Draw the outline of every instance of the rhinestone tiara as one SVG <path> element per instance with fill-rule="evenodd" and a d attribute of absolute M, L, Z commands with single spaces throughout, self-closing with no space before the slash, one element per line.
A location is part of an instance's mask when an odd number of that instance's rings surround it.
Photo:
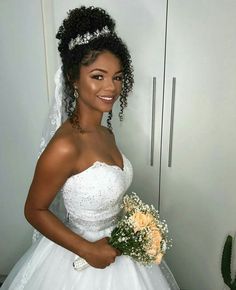
<path fill-rule="evenodd" d="M 106 26 L 99 30 L 97 29 L 95 32 L 91 33 L 88 32 L 82 35 L 78 35 L 75 39 L 71 39 L 69 43 L 69 50 L 72 50 L 76 45 L 80 45 L 89 43 L 92 40 L 101 36 L 109 34 L 111 32 L 107 26 Z"/>

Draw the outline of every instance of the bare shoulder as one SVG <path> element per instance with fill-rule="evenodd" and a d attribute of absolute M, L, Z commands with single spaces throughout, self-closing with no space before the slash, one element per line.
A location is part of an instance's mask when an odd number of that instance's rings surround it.
<path fill-rule="evenodd" d="M 44 208 L 48 208 L 48 207 L 58 191 L 72 174 L 74 170 L 75 162 L 77 155 L 77 149 L 69 132 L 66 128 L 59 128 L 59 129 L 52 138 L 38 160 L 35 170 L 32 182 L 29 190 L 29 194 L 27 199 L 27 203 L 32 203 L 33 201 L 34 206 Z"/>
<path fill-rule="evenodd" d="M 60 158 L 68 158 L 73 157 L 76 153 L 76 149 L 73 142 L 68 137 L 64 136 L 54 136 L 51 140 L 48 145 L 45 149 L 44 154 L 47 155 L 55 155 L 55 157 Z"/>
<path fill-rule="evenodd" d="M 73 171 L 73 169 L 74 163 L 77 157 L 79 152 L 78 140 L 77 138 L 77 143 L 75 142 L 75 138 L 73 134 L 65 127 L 61 127 L 55 134 L 52 138 L 43 152 L 39 159 L 39 163 L 42 163 L 49 168 L 53 166 L 59 166 L 60 168 L 64 167 L 67 172 L 69 171 Z"/>

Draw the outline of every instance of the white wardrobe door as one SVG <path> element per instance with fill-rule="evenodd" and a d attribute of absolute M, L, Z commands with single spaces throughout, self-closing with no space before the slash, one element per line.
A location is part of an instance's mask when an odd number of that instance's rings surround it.
<path fill-rule="evenodd" d="M 146 201 L 154 203 L 157 207 L 158 201 L 159 156 L 160 154 L 159 147 L 161 120 L 162 92 L 164 57 L 164 41 L 166 0 L 130 1 L 116 0 L 111 2 L 107 0 L 89 1 L 63 1 L 54 0 L 54 5 L 55 25 L 57 30 L 68 10 L 83 5 L 87 6 L 92 5 L 106 9 L 116 21 L 118 34 L 124 39 L 130 50 L 134 65 L 135 83 L 134 90 L 128 100 L 128 107 L 125 111 L 125 119 L 121 124 L 117 116 L 119 111 L 119 103 L 117 102 L 115 106 L 112 122 L 118 145 L 123 152 L 132 162 L 134 169 L 134 178 L 133 183 L 130 189 L 140 194 Z M 153 77 L 156 77 L 156 101 L 155 112 L 156 116 L 155 129 L 153 132 L 153 143 L 155 147 L 153 151 L 153 166 L 150 165 L 151 151 L 152 106 L 153 95 Z"/>
<path fill-rule="evenodd" d="M 173 248 L 167 256 L 169 264 L 180 281 L 181 288 L 195 290 L 209 290 L 222 289 L 223 283 L 220 271 L 221 254 L 227 234 L 235 232 L 236 210 L 235 212 L 236 198 L 235 192 L 236 184 L 236 159 L 235 155 L 236 141 L 236 133 L 235 129 L 236 119 L 236 84 L 235 80 L 236 70 L 236 1 L 213 0 L 203 1 L 170 1 L 169 3 L 167 49 L 166 82 L 164 117 L 164 127 L 163 150 L 161 173 L 161 211 L 169 223 L 171 235 L 173 239 Z M 173 131 L 172 166 L 168 167 L 172 88 L 172 77 L 176 78 Z"/>
<path fill-rule="evenodd" d="M 0 28 L 1 44 L 0 48 L 1 60 L 0 81 L 1 93 L 1 106 L 0 113 L 1 119 L 0 134 L 1 138 L 0 147 L 0 178 L 1 190 L 0 213 L 0 274 L 7 274 L 12 267 L 28 247 L 31 243 L 32 231 L 30 226 L 24 218 L 24 204 L 32 178 L 37 157 L 43 124 L 47 113 L 48 103 L 48 96 L 46 79 L 45 58 L 41 5 L 41 1 L 37 0 L 33 1 L 21 0 L 23 1 L 12 0 L 7 1 L 0 1 L 0 9 L 1 13 L 0 24 Z"/>
<path fill-rule="evenodd" d="M 134 177 L 130 190 L 138 193 L 146 202 L 151 203 L 158 207 L 159 195 L 159 179 L 160 137 L 162 110 L 163 72 L 164 67 L 165 27 L 165 17 L 166 1 L 130 1 L 126 8 L 122 14 L 120 21 L 120 30 L 129 47 L 133 59 L 135 80 L 134 88 L 133 92 L 128 99 L 128 106 L 125 112 L 125 119 L 121 124 L 118 118 L 113 121 L 115 133 L 117 137 L 117 142 L 132 163 L 134 171 Z M 119 110 L 118 103 L 113 114 L 117 114 Z"/>

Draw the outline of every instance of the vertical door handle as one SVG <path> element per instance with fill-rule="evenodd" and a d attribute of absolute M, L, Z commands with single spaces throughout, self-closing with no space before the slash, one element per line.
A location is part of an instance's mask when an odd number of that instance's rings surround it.
<path fill-rule="evenodd" d="M 172 93 L 171 110 L 171 116 L 170 125 L 169 142 L 169 148 L 168 163 L 168 167 L 171 167 L 172 165 L 172 154 L 173 136 L 173 131 L 174 115 L 175 101 L 176 83 L 176 79 L 177 78 L 173 77 L 172 82 Z"/>
<path fill-rule="evenodd" d="M 153 166 L 154 162 L 154 150 L 155 132 L 155 116 L 156 98 L 156 77 L 153 77 L 152 94 L 152 116 L 151 133 L 151 146 L 150 165 Z"/>

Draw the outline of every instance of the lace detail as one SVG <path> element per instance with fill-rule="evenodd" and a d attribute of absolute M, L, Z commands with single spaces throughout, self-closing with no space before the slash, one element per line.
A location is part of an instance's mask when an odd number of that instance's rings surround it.
<path fill-rule="evenodd" d="M 123 196 L 130 185 L 133 174 L 132 166 L 127 158 L 122 153 L 123 161 L 123 171 L 118 165 L 112 165 L 99 161 L 94 162 L 93 165 L 82 172 L 71 176 L 66 182 L 62 189 L 63 196 L 66 209 L 69 214 L 69 226 L 76 228 L 83 229 L 87 231 L 93 231 L 105 229 L 116 223 L 118 217 Z"/>
<path fill-rule="evenodd" d="M 95 221 L 90 221 L 79 218 L 71 217 L 69 215 L 67 225 L 71 228 L 77 228 L 90 231 L 95 231 L 95 232 L 104 230 L 105 229 L 112 227 L 116 225 L 119 219 L 120 215 L 120 213 L 119 213 L 114 216 L 112 216 L 108 218 L 94 222 Z"/>

